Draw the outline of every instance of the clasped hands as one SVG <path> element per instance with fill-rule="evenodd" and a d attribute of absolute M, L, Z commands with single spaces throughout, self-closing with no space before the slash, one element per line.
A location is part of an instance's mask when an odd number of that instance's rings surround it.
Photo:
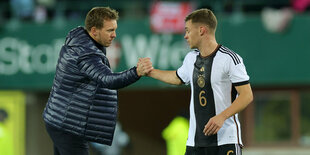
<path fill-rule="evenodd" d="M 137 72 L 138 76 L 145 76 L 151 72 L 153 68 L 152 63 L 150 60 L 150 58 L 139 58 L 139 60 L 137 64 Z"/>

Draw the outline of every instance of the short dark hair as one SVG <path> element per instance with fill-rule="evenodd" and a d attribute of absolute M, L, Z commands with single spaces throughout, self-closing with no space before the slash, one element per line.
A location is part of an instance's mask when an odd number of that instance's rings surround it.
<path fill-rule="evenodd" d="M 105 20 L 118 20 L 119 16 L 118 17 L 118 12 L 116 10 L 112 9 L 109 7 L 94 7 L 88 12 L 85 21 L 85 28 L 88 32 L 90 31 L 92 27 L 97 27 L 95 28 L 101 29 L 102 28 L 104 23 L 102 22 Z"/>
<path fill-rule="evenodd" d="M 194 11 L 185 18 L 185 22 L 189 21 L 190 19 L 192 22 L 193 23 L 200 23 L 205 24 L 211 28 L 211 29 L 216 30 L 217 25 L 217 21 L 216 17 L 213 12 L 209 9 L 201 9 Z"/>

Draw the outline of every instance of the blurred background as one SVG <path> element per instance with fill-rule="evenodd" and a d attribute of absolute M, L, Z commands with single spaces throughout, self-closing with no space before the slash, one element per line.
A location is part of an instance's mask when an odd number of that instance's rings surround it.
<path fill-rule="evenodd" d="M 53 81 L 58 54 L 68 32 L 77 26 L 84 26 L 84 19 L 88 11 L 95 6 L 109 6 L 119 11 L 120 18 L 118 22 L 117 37 L 107 53 L 114 71 L 122 71 L 135 65 L 139 57 L 151 57 L 154 66 L 159 69 L 174 70 L 181 66 L 183 59 L 189 49 L 184 39 L 184 17 L 193 10 L 201 8 L 209 8 L 214 11 L 218 19 L 217 38 L 218 42 L 232 49 L 243 57 L 254 93 L 254 101 L 239 115 L 242 123 L 242 137 L 245 145 L 243 155 L 303 155 L 310 154 L 310 23 L 310 0 L 161 0 L 31 0 L 0 0 L 0 155 L 52 155 L 52 143 L 46 132 L 43 122 L 42 115 Z M 189 108 L 190 88 L 186 86 L 177 87 L 168 85 L 144 76 L 141 80 L 129 87 L 119 91 L 119 121 L 122 132 L 125 136 L 120 154 L 127 155 L 164 155 L 167 151 L 166 143 L 161 133 L 179 113 Z M 99 150 L 95 146 L 91 146 L 91 155 L 99 154 Z"/>

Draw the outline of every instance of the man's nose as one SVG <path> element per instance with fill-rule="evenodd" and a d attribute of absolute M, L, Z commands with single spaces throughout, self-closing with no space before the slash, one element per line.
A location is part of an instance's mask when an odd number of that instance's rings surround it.
<path fill-rule="evenodd" d="M 116 32 L 112 33 L 111 37 L 114 38 L 116 38 Z"/>
<path fill-rule="evenodd" d="M 188 37 L 185 33 L 184 38 L 185 39 L 189 38 Z"/>

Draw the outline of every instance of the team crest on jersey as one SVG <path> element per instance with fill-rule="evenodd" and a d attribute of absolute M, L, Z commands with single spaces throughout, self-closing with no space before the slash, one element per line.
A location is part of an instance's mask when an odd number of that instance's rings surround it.
<path fill-rule="evenodd" d="M 201 66 L 200 72 L 204 72 L 205 71 L 203 66 L 202 68 Z"/>
<path fill-rule="evenodd" d="M 205 80 L 203 75 L 198 75 L 198 78 L 197 83 L 200 88 L 203 88 L 205 85 Z"/>

